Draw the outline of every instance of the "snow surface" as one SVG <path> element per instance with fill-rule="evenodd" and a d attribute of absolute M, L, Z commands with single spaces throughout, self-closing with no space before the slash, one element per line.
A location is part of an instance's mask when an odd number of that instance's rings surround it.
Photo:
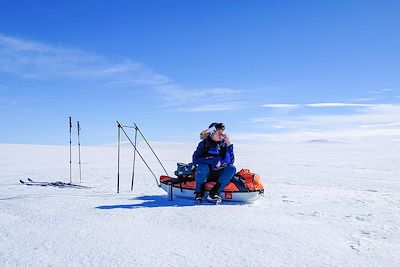
<path fill-rule="evenodd" d="M 31 178 L 37 180 L 69 182 L 69 146 L 0 145 L 0 266 L 398 266 L 400 259 L 400 141 L 376 144 L 320 142 L 291 143 L 235 144 L 237 169 L 246 167 L 262 176 L 266 192 L 266 196 L 250 204 L 225 203 L 219 206 L 211 205 L 194 206 L 189 199 L 176 199 L 172 202 L 168 201 L 165 192 L 156 186 L 155 180 L 144 164 L 137 157 L 134 192 L 130 192 L 133 151 L 129 144 L 124 144 L 121 153 L 121 194 L 116 194 L 117 150 L 115 145 L 90 147 L 82 147 L 82 164 L 83 184 L 93 187 L 89 189 L 26 186 L 19 183 L 19 179 Z M 181 144 L 151 143 L 168 171 L 172 175 L 177 162 L 189 162 L 197 144 Z M 141 152 L 157 175 L 164 174 L 162 169 L 144 144 L 140 144 Z M 73 182 L 79 182 L 76 147 L 73 153 Z"/>

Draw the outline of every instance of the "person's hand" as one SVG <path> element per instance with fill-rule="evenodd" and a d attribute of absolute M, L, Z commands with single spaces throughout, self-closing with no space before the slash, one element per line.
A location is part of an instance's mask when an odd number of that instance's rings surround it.
<path fill-rule="evenodd" d="M 216 167 L 217 169 L 226 168 L 228 164 L 226 162 L 218 161 L 218 164 L 217 162 Z"/>
<path fill-rule="evenodd" d="M 232 144 L 231 143 L 229 136 L 225 133 L 221 134 L 221 135 L 226 142 L 228 146 Z"/>
<path fill-rule="evenodd" d="M 220 168 L 221 166 L 221 161 L 218 161 L 216 165 L 216 168 Z"/>

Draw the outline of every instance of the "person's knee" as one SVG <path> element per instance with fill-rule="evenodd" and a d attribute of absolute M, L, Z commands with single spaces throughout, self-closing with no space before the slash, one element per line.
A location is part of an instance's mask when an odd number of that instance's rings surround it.
<path fill-rule="evenodd" d="M 233 165 L 231 165 L 226 168 L 228 172 L 232 174 L 232 177 L 236 172 L 236 167 Z"/>
<path fill-rule="evenodd" d="M 231 165 L 231 166 L 226 167 L 223 172 L 220 178 L 220 181 L 223 183 L 229 182 L 232 177 L 233 177 L 236 172 L 236 170 L 235 166 Z"/>

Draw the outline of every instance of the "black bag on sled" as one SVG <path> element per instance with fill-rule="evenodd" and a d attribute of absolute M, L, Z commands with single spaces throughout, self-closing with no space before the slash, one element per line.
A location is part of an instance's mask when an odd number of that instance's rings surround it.
<path fill-rule="evenodd" d="M 179 182 L 181 191 L 182 191 L 182 184 L 184 184 L 189 181 L 194 181 L 195 179 L 194 175 L 196 170 L 196 166 L 192 163 L 184 164 L 186 163 L 177 163 L 177 170 L 173 173 L 178 177 L 170 180 L 172 184 L 178 184 Z"/>
<path fill-rule="evenodd" d="M 183 177 L 192 176 L 192 178 L 195 171 L 195 165 L 192 163 L 184 164 L 186 163 L 177 163 L 177 170 L 173 173 L 178 177 Z"/>

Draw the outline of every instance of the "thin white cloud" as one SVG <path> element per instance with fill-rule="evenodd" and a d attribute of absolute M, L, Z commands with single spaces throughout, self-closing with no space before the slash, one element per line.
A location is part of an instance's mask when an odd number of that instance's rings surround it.
<path fill-rule="evenodd" d="M 199 102 L 209 99 L 211 97 L 217 101 L 220 99 L 226 100 L 230 100 L 235 98 L 239 96 L 242 91 L 237 89 L 227 88 L 215 88 L 195 89 L 189 90 L 182 87 L 176 84 L 171 83 L 171 84 L 160 85 L 156 87 L 163 98 L 163 99 L 171 105 L 180 105 L 184 103 Z"/>
<path fill-rule="evenodd" d="M 368 91 L 368 93 L 373 94 L 383 94 L 387 92 L 391 92 L 395 90 L 391 88 L 382 88 L 384 89 L 376 90 L 372 90 Z"/>
<path fill-rule="evenodd" d="M 376 124 L 362 125 L 361 128 L 374 128 L 391 127 L 395 127 L 400 126 L 400 121 L 398 122 L 386 123 L 380 124 Z"/>
<path fill-rule="evenodd" d="M 28 41 L 6 36 L 0 34 L 0 45 L 6 48 L 8 47 L 10 50 L 19 51 L 27 51 L 46 52 L 51 50 L 53 49 L 49 46 L 44 45 L 37 43 Z"/>
<path fill-rule="evenodd" d="M 366 107 L 357 111 L 357 112 L 353 114 L 339 115 L 326 115 L 310 116 L 302 117 L 297 120 L 301 121 L 304 124 L 310 126 L 320 126 L 336 128 L 339 126 L 343 126 L 347 127 L 350 125 L 354 125 L 358 126 L 362 124 L 371 124 L 388 123 L 397 122 L 400 117 L 400 105 L 386 104 L 378 104 L 370 107 Z"/>
<path fill-rule="evenodd" d="M 284 138 L 292 140 L 298 139 L 299 140 L 327 138 L 334 139 L 358 138 L 373 137 L 399 137 L 400 133 L 400 104 L 378 104 L 374 105 L 362 106 L 364 108 L 355 110 L 352 114 L 340 115 L 324 114 L 326 115 L 304 115 L 300 116 L 294 115 L 290 116 L 288 115 L 280 117 L 262 117 L 251 119 L 252 124 L 258 125 L 266 133 L 260 135 L 266 140 L 280 140 Z M 245 139 L 253 139 L 253 135 L 240 134 L 240 138 Z M 284 129 L 278 134 L 273 133 L 273 129 Z"/>
<path fill-rule="evenodd" d="M 243 103 L 239 103 L 236 102 L 232 103 L 225 103 L 211 104 L 195 106 L 189 107 L 190 106 L 179 108 L 178 108 L 173 109 L 177 111 L 194 112 L 209 112 L 222 111 L 235 110 L 239 109 L 242 104 Z"/>
<path fill-rule="evenodd" d="M 288 109 L 295 109 L 301 107 L 301 105 L 297 104 L 263 104 L 265 105 L 262 105 L 262 107 L 269 108 Z"/>
<path fill-rule="evenodd" d="M 375 106 L 372 104 L 352 103 L 331 102 L 330 102 L 325 102 L 323 103 L 300 104 L 265 104 L 260 107 L 264 107 L 266 108 L 287 109 L 295 109 L 303 107 L 313 107 L 317 108 L 332 107 L 371 107 Z"/>
<path fill-rule="evenodd" d="M 375 106 L 371 104 L 367 104 L 349 103 L 343 103 L 335 102 L 331 103 L 327 102 L 329 103 L 320 103 L 306 104 L 303 106 L 312 107 L 348 107 L 370 107 Z"/>
<path fill-rule="evenodd" d="M 154 98 L 161 99 L 164 107 L 187 112 L 200 112 L 230 110 L 239 108 L 235 104 L 240 98 L 242 91 L 237 89 L 220 87 L 215 88 L 189 89 L 180 86 L 167 76 L 156 73 L 142 63 L 124 58 L 116 58 L 106 57 L 98 54 L 77 49 L 50 45 L 7 36 L 0 34 L 0 71 L 25 79 L 43 80 L 56 79 L 78 79 L 95 81 L 111 87 L 147 86 L 155 92 Z M 213 98 L 213 105 L 209 104 L 209 98 Z"/>
<path fill-rule="evenodd" d="M 0 71 L 14 75 L 24 79 L 37 79 L 41 80 L 57 78 L 73 78 L 98 80 L 110 85 L 147 85 L 152 86 L 170 82 L 169 78 L 154 72 L 144 64 L 127 59 L 109 58 L 104 57 L 97 54 L 71 48 L 57 47 L 36 42 L 28 41 L 6 36 L 0 34 Z"/>
<path fill-rule="evenodd" d="M 243 106 L 242 103 L 237 100 L 240 96 L 242 92 L 241 90 L 229 88 L 214 88 L 196 89 L 188 90 L 176 84 L 170 83 L 172 84 L 160 85 L 155 87 L 158 91 L 158 96 L 162 98 L 163 106 L 175 110 L 173 111 L 188 112 L 206 112 L 217 111 L 236 110 Z M 210 99 L 212 99 L 213 104 L 210 104 Z"/>

